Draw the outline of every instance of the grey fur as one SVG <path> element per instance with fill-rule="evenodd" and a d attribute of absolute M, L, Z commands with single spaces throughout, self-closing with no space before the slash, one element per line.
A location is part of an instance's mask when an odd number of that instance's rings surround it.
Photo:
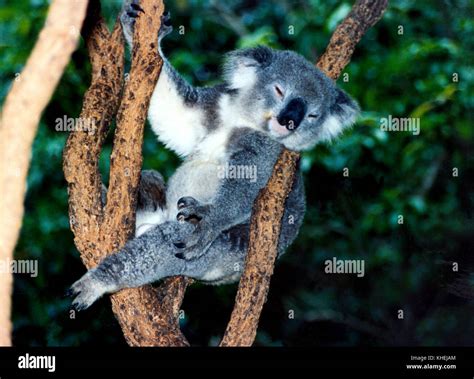
<path fill-rule="evenodd" d="M 147 171 L 142 174 L 139 192 L 137 219 L 150 212 L 159 216 L 163 213 L 167 218 L 159 222 L 144 225 L 152 228 L 128 242 L 123 249 L 105 259 L 97 268 L 90 270 L 72 286 L 72 292 L 77 295 L 73 303 L 79 309 L 86 308 L 102 295 L 127 287 L 135 287 L 175 275 L 185 275 L 210 284 L 222 284 L 237 281 L 242 272 L 248 245 L 249 227 L 252 205 L 259 192 L 266 184 L 283 146 L 293 150 L 307 149 L 328 138 L 353 121 L 358 110 L 356 103 L 308 61 L 292 51 L 277 51 L 264 47 L 229 52 L 224 67 L 224 84 L 208 88 L 194 88 L 185 81 L 165 59 L 162 74 L 182 102 L 180 111 L 196 113 L 196 120 L 203 118 L 204 135 L 185 153 L 186 159 L 171 178 L 166 187 L 159 173 Z M 293 187 L 286 202 L 278 248 L 279 256 L 293 242 L 303 221 L 305 206 L 304 186 L 299 170 Z M 257 174 L 255 178 L 215 177 L 218 166 L 224 164 L 233 167 L 253 167 Z M 133 18 L 122 15 L 125 36 L 130 45 L 133 28 Z M 215 155 L 200 146 L 215 137 L 222 146 L 212 146 L 212 151 L 222 149 L 226 153 Z M 225 109 L 242 118 L 229 125 Z M 158 37 L 161 52 L 161 40 L 171 29 L 165 24 Z M 279 124 L 272 124 L 264 113 L 270 109 Z M 153 128 L 162 129 L 152 117 L 150 112 L 150 121 Z M 153 189 L 166 190 L 166 198 L 158 196 L 160 192 Z M 276 85 L 285 92 L 281 97 L 276 89 Z M 223 98 L 227 101 L 227 108 L 222 108 Z M 271 129 L 276 125 L 278 133 Z M 167 125 L 170 129 L 179 126 Z"/>

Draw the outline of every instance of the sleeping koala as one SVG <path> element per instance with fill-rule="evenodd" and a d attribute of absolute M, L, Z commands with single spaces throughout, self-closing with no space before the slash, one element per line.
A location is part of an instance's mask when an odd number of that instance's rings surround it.
<path fill-rule="evenodd" d="M 267 183 L 279 154 L 284 147 L 297 151 L 312 149 L 318 142 L 330 140 L 353 122 L 358 111 L 358 105 L 312 64 L 293 51 L 277 51 L 264 46 L 234 51 L 228 54 L 225 61 L 223 83 L 213 87 L 196 88 L 187 83 L 174 69 L 161 52 L 161 40 L 171 29 L 168 16 L 164 16 L 158 38 L 163 64 L 162 71 L 150 102 L 149 121 L 159 140 L 185 159 L 166 185 L 159 173 L 145 170 L 141 175 L 136 222 L 136 237 L 128 242 L 121 250 L 103 260 L 96 268 L 90 270 L 71 287 L 71 293 L 77 295 L 72 304 L 79 309 L 87 308 L 102 295 L 128 287 L 137 287 L 170 276 L 183 275 L 211 284 L 221 284 L 237 281 L 242 272 L 248 245 L 250 217 L 253 203 L 259 192 Z M 293 187 L 286 201 L 277 253 L 282 254 L 295 238 L 302 223 L 305 210 L 305 199 L 302 177 L 298 170 Z M 134 20 L 143 11 L 136 0 L 127 3 L 121 18 L 126 39 L 131 44 Z"/>

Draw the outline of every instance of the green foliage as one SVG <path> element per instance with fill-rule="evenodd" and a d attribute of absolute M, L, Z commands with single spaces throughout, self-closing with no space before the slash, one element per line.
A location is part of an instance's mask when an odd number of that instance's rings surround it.
<path fill-rule="evenodd" d="M 472 301 L 450 290 L 454 281 L 472 272 L 474 189 L 473 121 L 474 100 L 473 41 L 474 21 L 472 4 L 469 0 L 431 2 L 403 0 L 392 2 L 383 19 L 364 36 L 356 51 L 339 84 L 359 101 L 363 111 L 355 127 L 339 140 L 304 154 L 302 160 L 309 206 L 300 237 L 277 266 L 269 297 L 263 313 L 257 343 L 264 345 L 473 345 Z M 39 260 L 39 277 L 16 276 L 14 300 L 14 342 L 19 345 L 125 344 L 106 299 L 70 320 L 69 299 L 62 298 L 63 291 L 84 272 L 68 226 L 66 186 L 61 169 L 61 154 L 67 134 L 53 131 L 56 117 L 78 117 L 82 96 L 88 85 L 91 68 L 82 42 L 43 116 L 35 144 L 29 176 L 25 219 L 15 258 Z M 175 28 L 164 46 L 174 65 L 193 83 L 216 83 L 222 54 L 234 48 L 261 44 L 296 50 L 314 62 L 323 51 L 335 26 L 350 11 L 351 1 L 321 0 L 259 2 L 248 1 L 181 0 L 169 3 Z M 48 9 L 46 0 L 14 0 L 0 7 L 1 99 L 27 59 Z M 216 344 L 224 329 L 234 302 L 235 286 L 213 287 L 198 285 L 189 290 L 183 306 L 187 314 L 182 326 L 194 344 Z M 159 146 L 148 127 L 144 145 L 144 168 L 156 168 L 169 178 L 180 160 Z M 325 274 L 324 261 L 331 258 L 365 260 L 365 276 Z M 388 117 L 420 117 L 420 134 L 381 131 L 380 119 Z M 119 1 L 104 1 L 104 12 L 112 25 L 120 6 Z M 108 138 L 100 168 L 106 177 L 112 137 Z M 405 320 L 397 319 L 397 310 L 404 310 Z M 452 262 L 459 262 L 459 272 L 452 272 Z M 343 176 L 344 168 L 349 168 L 349 177 Z M 180 24 L 186 33 L 178 34 Z M 460 174 L 453 177 L 453 168 Z"/>

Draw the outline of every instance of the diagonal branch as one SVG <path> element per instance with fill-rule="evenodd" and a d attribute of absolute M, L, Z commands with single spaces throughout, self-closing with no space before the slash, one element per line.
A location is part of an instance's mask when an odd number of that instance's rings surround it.
<path fill-rule="evenodd" d="M 254 204 L 249 245 L 245 269 L 240 281 L 233 312 L 220 346 L 251 346 L 254 341 L 262 308 L 267 296 L 271 277 L 277 254 L 277 246 L 284 206 L 284 202 L 290 191 L 299 156 L 300 155 L 284 149 L 277 161 L 272 175 L 266 187 L 260 193 Z M 388 4 L 388 0 L 357 0 L 349 14 L 336 29 L 325 52 L 318 61 L 317 67 L 334 80 L 338 78 L 342 71 L 349 62 L 356 45 L 368 29 L 380 19 Z"/>

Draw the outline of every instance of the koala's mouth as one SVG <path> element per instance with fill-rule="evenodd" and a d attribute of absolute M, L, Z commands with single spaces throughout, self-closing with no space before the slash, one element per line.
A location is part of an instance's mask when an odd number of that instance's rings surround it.
<path fill-rule="evenodd" d="M 285 125 L 281 125 L 277 120 L 276 117 L 271 117 L 268 121 L 268 127 L 270 134 L 278 138 L 283 138 L 289 135 L 291 132 Z"/>

